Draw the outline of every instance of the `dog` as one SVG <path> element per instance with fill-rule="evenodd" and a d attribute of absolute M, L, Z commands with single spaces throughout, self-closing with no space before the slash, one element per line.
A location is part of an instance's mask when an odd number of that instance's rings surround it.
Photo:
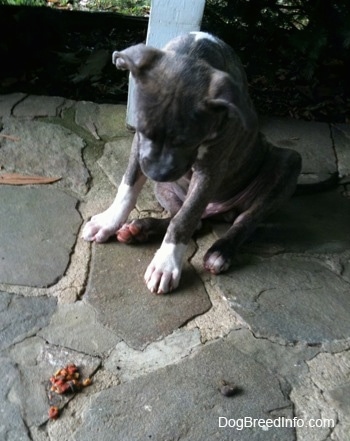
<path fill-rule="evenodd" d="M 247 80 L 240 60 L 231 48 L 218 38 L 203 32 L 193 32 L 174 38 L 161 50 L 141 44 L 113 53 L 112 60 L 118 69 L 129 70 L 135 82 L 136 108 L 136 128 L 128 165 L 114 201 L 106 211 L 92 217 L 83 230 L 83 238 L 88 241 L 103 242 L 115 233 L 120 242 L 146 241 L 152 234 L 165 234 L 162 243 L 145 272 L 145 282 L 150 292 L 160 294 L 167 293 L 178 287 L 185 253 L 191 238 L 202 219 L 217 216 L 233 223 L 226 234 L 212 245 L 204 256 L 204 268 L 215 275 L 228 269 L 237 250 L 263 219 L 277 208 L 293 194 L 301 167 L 301 157 L 296 151 L 269 146 L 260 140 L 258 118 L 248 93 Z M 167 219 L 146 218 L 125 223 L 147 178 L 155 181 L 155 193 L 159 202 L 170 215 Z"/>

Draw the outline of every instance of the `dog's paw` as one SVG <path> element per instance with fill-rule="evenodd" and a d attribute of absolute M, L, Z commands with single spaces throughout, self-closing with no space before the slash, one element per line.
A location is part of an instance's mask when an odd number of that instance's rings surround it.
<path fill-rule="evenodd" d="M 87 241 L 104 242 L 108 240 L 108 238 L 115 234 L 119 226 L 119 222 L 112 216 L 109 214 L 108 210 L 104 212 L 94 216 L 91 219 L 84 227 L 82 233 L 82 238 Z"/>
<path fill-rule="evenodd" d="M 173 291 L 179 284 L 182 268 L 183 257 L 187 247 L 182 244 L 177 244 L 179 245 L 163 243 L 161 247 L 157 252 L 147 269 L 144 277 L 147 287 L 152 293 L 161 294 L 167 293 Z"/>
<path fill-rule="evenodd" d="M 204 268 L 211 273 L 216 275 L 227 270 L 230 267 L 231 263 L 231 259 L 226 257 L 219 251 L 214 251 L 208 250 L 204 257 Z"/>
<path fill-rule="evenodd" d="M 117 239 L 119 242 L 126 243 L 135 243 L 144 242 L 148 240 L 149 234 L 148 230 L 144 226 L 141 220 L 134 220 L 130 223 L 125 224 L 116 232 Z"/>
<path fill-rule="evenodd" d="M 177 268 L 162 268 L 155 265 L 152 262 L 148 267 L 145 274 L 145 280 L 147 287 L 152 293 L 159 294 L 163 294 L 168 293 L 172 291 L 178 287 L 181 275 L 181 271 Z"/>

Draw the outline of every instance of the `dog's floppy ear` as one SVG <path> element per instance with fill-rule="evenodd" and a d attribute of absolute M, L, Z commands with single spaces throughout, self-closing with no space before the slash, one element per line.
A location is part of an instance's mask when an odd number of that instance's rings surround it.
<path fill-rule="evenodd" d="M 145 69 L 149 68 L 164 55 L 162 51 L 152 47 L 147 46 L 143 44 L 137 44 L 139 45 L 132 46 L 120 52 L 116 51 L 112 53 L 112 61 L 118 69 L 123 70 L 129 70 L 134 77 L 138 77 Z"/>
<path fill-rule="evenodd" d="M 208 95 L 205 103 L 208 108 L 213 111 L 226 111 L 228 118 L 239 117 L 245 129 L 248 129 L 250 125 L 250 121 L 249 114 L 250 114 L 239 86 L 234 83 L 228 74 L 217 71 L 212 75 Z"/>

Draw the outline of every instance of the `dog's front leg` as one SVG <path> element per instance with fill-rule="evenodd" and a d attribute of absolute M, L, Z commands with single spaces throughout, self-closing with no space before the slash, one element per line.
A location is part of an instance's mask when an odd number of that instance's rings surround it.
<path fill-rule="evenodd" d="M 147 269 L 144 278 L 149 290 L 154 293 L 161 294 L 169 292 L 175 289 L 178 285 L 180 280 L 184 257 L 190 240 L 200 221 L 202 214 L 210 199 L 213 189 L 213 179 L 206 175 L 200 172 L 194 172 L 191 181 L 187 196 L 181 208 L 176 215 L 172 218 L 163 241 L 161 245 Z"/>
<path fill-rule="evenodd" d="M 116 196 L 113 202 L 109 208 L 100 214 L 93 216 L 89 222 L 85 226 L 82 233 L 82 237 L 87 241 L 103 242 L 116 233 L 119 228 L 123 225 L 132 210 L 135 206 L 137 198 L 146 180 L 146 178 L 140 168 L 138 160 L 138 137 L 135 135 L 133 142 L 131 154 L 126 172 L 123 177 Z"/>

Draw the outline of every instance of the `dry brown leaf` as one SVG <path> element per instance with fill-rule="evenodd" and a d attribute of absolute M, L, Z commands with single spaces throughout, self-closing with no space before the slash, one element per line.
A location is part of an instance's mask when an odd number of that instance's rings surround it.
<path fill-rule="evenodd" d="M 19 173 L 4 173 L 0 175 L 0 184 L 9 185 L 19 185 L 42 184 L 49 184 L 57 181 L 61 179 L 61 177 L 49 177 L 32 175 L 32 176 L 28 175 L 24 175 Z"/>
<path fill-rule="evenodd" d="M 14 141 L 20 141 L 20 138 L 13 136 L 12 135 L 0 134 L 0 137 Z"/>

